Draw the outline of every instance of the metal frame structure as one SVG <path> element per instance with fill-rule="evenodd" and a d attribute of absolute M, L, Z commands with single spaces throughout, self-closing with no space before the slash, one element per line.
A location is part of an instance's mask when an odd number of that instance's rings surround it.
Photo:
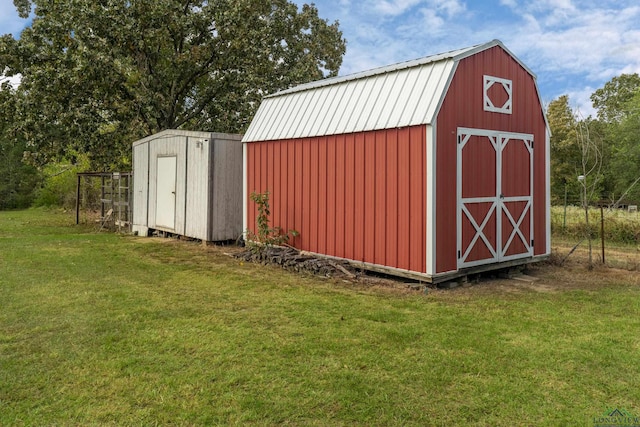
<path fill-rule="evenodd" d="M 95 179 L 100 179 L 100 228 L 113 228 L 120 232 L 131 232 L 132 205 L 132 197 L 133 185 L 132 181 L 133 177 L 132 172 L 84 172 L 77 174 L 76 201 L 76 224 L 80 224 L 80 215 L 83 199 L 82 185 L 83 180 L 88 187 L 90 187 L 89 183 Z"/>

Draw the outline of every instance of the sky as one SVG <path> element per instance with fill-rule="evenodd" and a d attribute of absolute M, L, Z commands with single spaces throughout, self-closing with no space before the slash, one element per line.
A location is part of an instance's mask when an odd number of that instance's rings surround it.
<path fill-rule="evenodd" d="M 320 16 L 332 22 L 338 20 L 348 46 L 339 75 L 343 75 L 478 44 L 498 39 L 537 75 L 537 81 L 543 102 L 547 103 L 563 95 L 568 95 L 572 106 L 584 116 L 595 115 L 589 96 L 612 78 L 623 73 L 640 73 L 640 1 L 635 0 L 394 0 L 314 0 Z M 18 17 L 11 0 L 0 0 L 0 34 L 13 33 L 16 37 L 29 22 Z M 289 0 L 301 6 L 310 0 Z"/>
<path fill-rule="evenodd" d="M 582 116 L 595 115 L 589 96 L 612 78 L 623 73 L 640 73 L 640 1 L 636 0 L 421 0 L 315 0 L 320 16 L 332 22 L 338 20 L 347 42 L 347 50 L 340 73 L 342 75 L 483 43 L 498 39 L 536 74 L 539 89 L 544 103 L 568 94 L 572 107 L 579 109 Z M 305 1 L 295 0 L 301 6 Z"/>

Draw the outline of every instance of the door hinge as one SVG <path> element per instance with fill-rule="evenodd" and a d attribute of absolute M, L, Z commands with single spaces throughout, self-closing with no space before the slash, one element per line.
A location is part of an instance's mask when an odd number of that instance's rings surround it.
<path fill-rule="evenodd" d="M 532 248 L 534 245 L 534 241 L 532 238 L 531 243 Z"/>
<path fill-rule="evenodd" d="M 531 144 L 531 149 L 534 149 L 534 142 L 532 139 Z"/>
<path fill-rule="evenodd" d="M 457 137 L 457 143 L 460 144 L 461 142 L 461 137 L 459 134 Z"/>
<path fill-rule="evenodd" d="M 458 259 L 462 258 L 461 257 L 461 252 L 462 251 L 458 250 L 457 255 Z"/>

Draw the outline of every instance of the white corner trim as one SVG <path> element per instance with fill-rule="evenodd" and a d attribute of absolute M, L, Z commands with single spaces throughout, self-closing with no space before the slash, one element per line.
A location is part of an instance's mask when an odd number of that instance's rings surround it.
<path fill-rule="evenodd" d="M 246 233 L 248 227 L 248 211 L 247 213 L 248 205 L 247 199 L 248 195 L 248 157 L 247 142 L 242 144 L 243 179 L 242 186 L 243 186 L 242 195 L 243 198 L 242 203 L 242 235 L 245 242 L 247 238 Z"/>
<path fill-rule="evenodd" d="M 551 230 L 550 189 L 550 131 L 547 126 L 545 133 L 545 184 L 546 204 L 545 208 L 546 212 L 546 242 L 545 255 L 551 255 Z"/>
<path fill-rule="evenodd" d="M 437 243 L 436 234 L 436 217 L 437 213 L 436 204 L 436 178 L 437 174 L 436 149 L 436 125 L 426 125 L 425 139 L 426 147 L 425 153 L 426 157 L 425 165 L 426 171 L 426 194 L 425 194 L 427 206 L 426 219 L 426 265 L 426 274 L 431 275 L 436 275 L 436 241 Z"/>

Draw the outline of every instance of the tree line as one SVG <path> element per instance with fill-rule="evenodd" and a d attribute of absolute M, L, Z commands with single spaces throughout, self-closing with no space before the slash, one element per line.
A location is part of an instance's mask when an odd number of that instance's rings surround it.
<path fill-rule="evenodd" d="M 337 75 L 346 47 L 338 22 L 331 23 L 320 17 L 314 4 L 297 5 L 287 0 L 75 0 L 13 0 L 21 17 L 33 16 L 33 22 L 16 38 L 9 34 L 0 37 L 0 76 L 21 75 L 21 84 L 15 90 L 5 81 L 2 87 L 0 138 L 2 150 L 13 153 L 6 161 L 21 169 L 21 175 L 0 186 L 13 187 L 33 171 L 53 162 L 76 164 L 83 160 L 95 171 L 130 169 L 130 142 L 168 128 L 236 133 L 245 131 L 263 96 L 306 82 Z M 7 198 L 0 187 L 0 201 Z"/>
<path fill-rule="evenodd" d="M 309 81 L 337 75 L 347 46 L 338 24 L 321 18 L 314 4 L 299 7 L 287 0 L 72 0 L 13 0 L 20 16 L 34 18 L 18 39 L 9 34 L 0 36 L 0 209 L 26 207 L 65 170 L 130 170 L 132 141 L 168 128 L 237 133 L 244 133 L 263 96 Z M 640 77 L 636 74 L 624 74 L 612 79 L 591 96 L 598 117 L 581 117 L 571 108 L 568 96 L 561 96 L 546 107 L 551 131 L 551 202 L 562 203 L 566 195 L 572 201 L 581 197 L 578 175 L 585 175 L 584 162 L 592 162 L 591 153 L 598 153 L 600 164 L 587 175 L 591 199 L 640 201 Z M 21 84 L 14 88 L 7 81 L 8 76 L 21 76 Z M 56 199 L 46 196 L 47 203 Z"/>
<path fill-rule="evenodd" d="M 569 97 L 565 95 L 553 100 L 547 107 L 547 116 L 551 130 L 551 190 L 552 204 L 563 204 L 565 197 L 574 202 L 584 199 L 583 186 L 589 189 L 586 195 L 587 201 L 614 204 L 640 204 L 640 76 L 636 74 L 623 74 L 613 78 L 591 95 L 591 101 L 597 113 L 595 117 L 584 117 L 576 110 L 571 107 Z"/>

